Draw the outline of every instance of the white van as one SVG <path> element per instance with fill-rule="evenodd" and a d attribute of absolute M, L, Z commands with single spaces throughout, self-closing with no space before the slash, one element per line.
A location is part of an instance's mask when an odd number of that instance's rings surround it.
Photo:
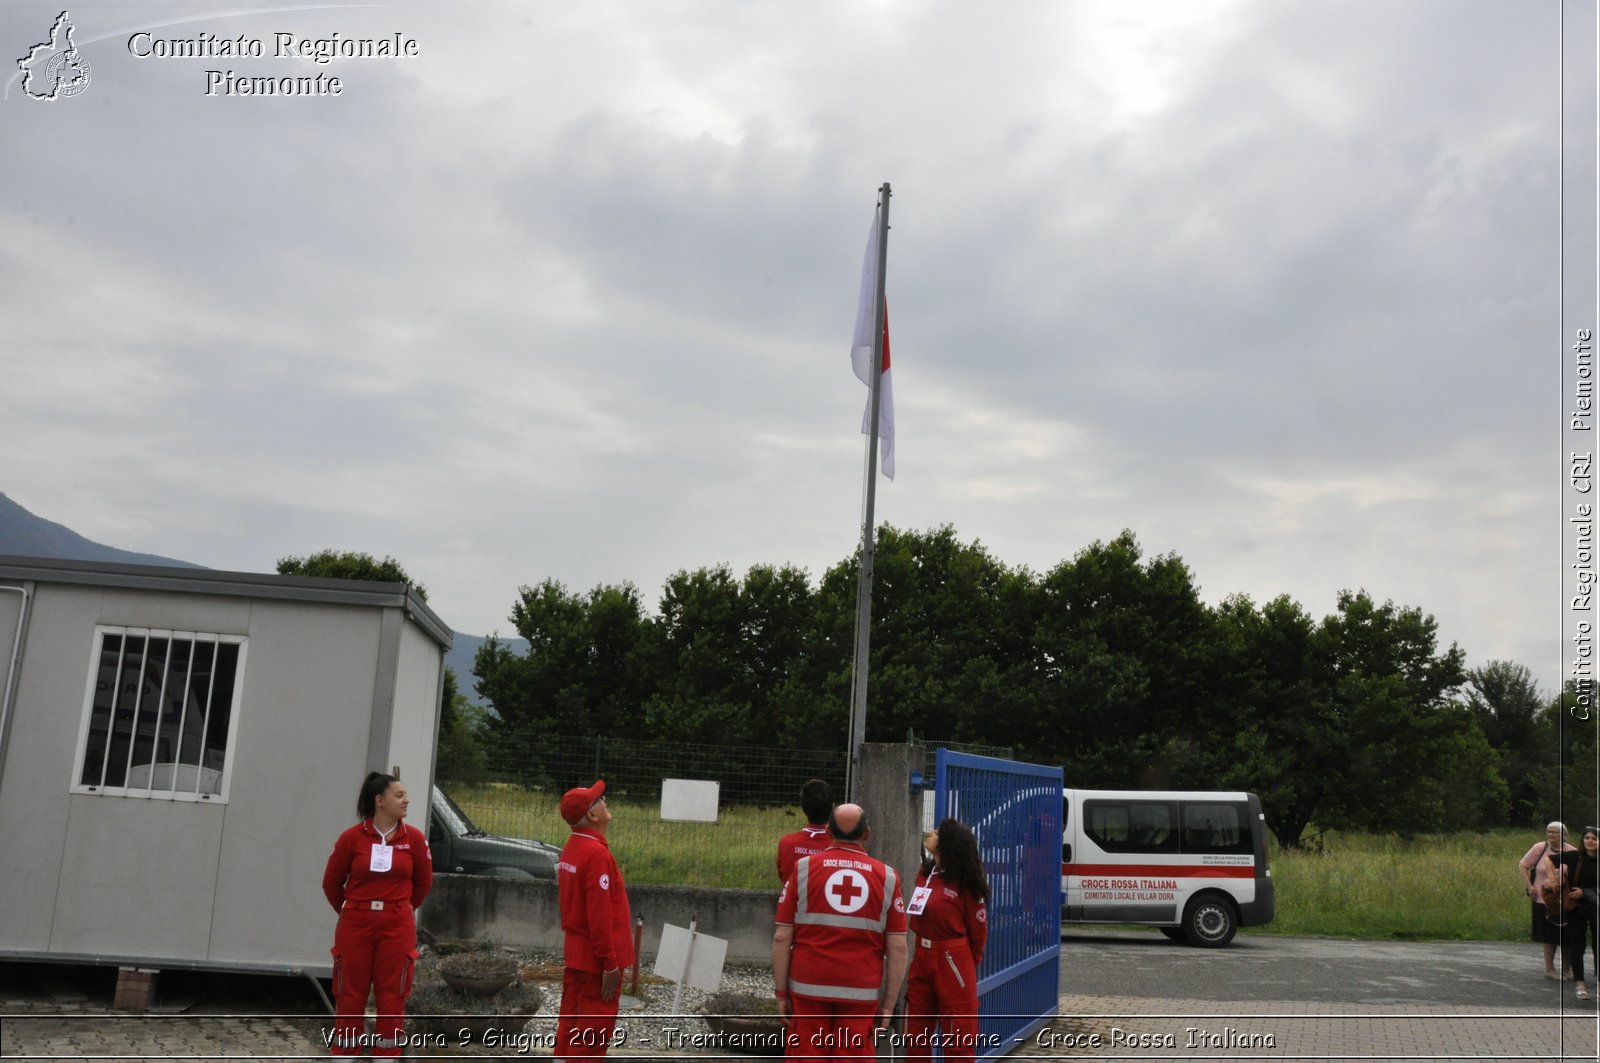
<path fill-rule="evenodd" d="M 1128 923 L 1157 926 L 1168 937 L 1206 948 L 1228 945 L 1239 927 L 1270 924 L 1275 914 L 1275 892 L 1268 865 L 1266 825 L 1258 796 L 1240 792 L 1126 791 L 1067 789 L 1063 791 L 1062 916 L 1065 923 Z"/>

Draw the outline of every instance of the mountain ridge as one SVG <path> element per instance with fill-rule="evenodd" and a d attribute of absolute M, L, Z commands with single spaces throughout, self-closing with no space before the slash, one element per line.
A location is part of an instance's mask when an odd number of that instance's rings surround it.
<path fill-rule="evenodd" d="M 92 541 L 61 524 L 36 515 L 0 491 L 0 554 L 83 561 L 175 566 L 202 570 L 207 567 L 159 555 L 125 550 Z M 456 674 L 459 689 L 472 704 L 486 707 L 487 703 L 476 691 L 472 668 L 477 650 L 488 638 L 453 631 L 453 644 L 444 661 Z M 528 647 L 527 641 L 519 638 L 501 638 L 515 653 L 526 654 Z"/>
<path fill-rule="evenodd" d="M 204 566 L 159 555 L 125 550 L 95 542 L 58 523 L 32 513 L 0 491 L 0 553 L 61 559 L 119 563 L 164 565 L 200 569 Z"/>

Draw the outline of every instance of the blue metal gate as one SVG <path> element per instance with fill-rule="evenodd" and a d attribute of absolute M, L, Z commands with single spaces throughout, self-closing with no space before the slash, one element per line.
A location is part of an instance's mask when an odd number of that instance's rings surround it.
<path fill-rule="evenodd" d="M 1059 1013 L 1062 802 L 1063 769 L 937 749 L 934 823 L 951 816 L 971 827 L 976 834 L 991 889 L 988 943 L 979 969 L 980 1059 L 996 1059 Z"/>

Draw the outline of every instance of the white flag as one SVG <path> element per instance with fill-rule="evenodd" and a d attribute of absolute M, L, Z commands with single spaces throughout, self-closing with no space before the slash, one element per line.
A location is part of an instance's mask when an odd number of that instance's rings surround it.
<path fill-rule="evenodd" d="M 861 430 L 864 435 L 871 432 L 871 374 L 874 322 L 878 288 L 879 237 L 880 227 L 879 213 L 875 212 L 864 259 L 852 351 L 852 361 L 855 375 L 870 387 Z M 880 461 L 883 474 L 890 479 L 894 479 L 894 426 L 893 397 L 890 369 L 890 350 L 887 305 L 885 296 L 883 312 L 882 372 L 880 386 L 879 421 Z"/>

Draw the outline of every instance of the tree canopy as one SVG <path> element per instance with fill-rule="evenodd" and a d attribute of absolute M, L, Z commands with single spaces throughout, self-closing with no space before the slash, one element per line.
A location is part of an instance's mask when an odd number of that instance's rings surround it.
<path fill-rule="evenodd" d="M 1009 566 L 947 526 L 917 533 L 885 525 L 878 528 L 867 739 L 898 742 L 907 736 L 1012 747 L 1021 759 L 1064 765 L 1069 786 L 1244 789 L 1261 794 L 1270 827 L 1284 845 L 1300 845 L 1309 827 L 1414 832 L 1538 822 L 1553 803 L 1554 767 L 1594 748 L 1592 721 L 1582 728 L 1569 717 L 1565 752 L 1558 751 L 1557 707 L 1543 705 L 1527 669 L 1502 661 L 1468 672 L 1458 646 L 1439 646 L 1436 622 L 1419 608 L 1376 599 L 1364 589 L 1343 591 L 1334 612 L 1318 621 L 1285 595 L 1259 605 L 1238 594 L 1206 606 L 1191 571 L 1175 553 L 1146 558 L 1131 530 L 1091 544 L 1043 574 Z M 851 688 L 857 561 L 852 555 L 816 580 L 790 566 L 756 565 L 740 576 L 726 565 L 675 572 L 665 583 L 653 613 L 632 584 L 602 585 L 580 594 L 551 579 L 520 589 L 509 618 L 531 649 L 521 658 L 493 639 L 480 650 L 473 671 L 495 714 L 484 723 L 502 739 L 562 734 L 631 736 L 725 745 L 771 745 L 799 749 L 844 748 Z"/>
<path fill-rule="evenodd" d="M 423 585 L 412 579 L 394 558 L 386 556 L 380 561 L 366 552 L 325 549 L 304 557 L 287 556 L 278 560 L 276 569 L 279 574 L 408 584 L 422 599 L 427 600 L 427 592 Z"/>

